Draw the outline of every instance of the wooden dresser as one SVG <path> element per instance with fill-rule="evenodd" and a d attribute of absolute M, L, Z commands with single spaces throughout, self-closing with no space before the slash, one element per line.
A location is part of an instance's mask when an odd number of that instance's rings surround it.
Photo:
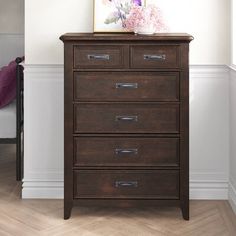
<path fill-rule="evenodd" d="M 64 218 L 68 219 L 71 214 L 71 210 L 74 205 L 91 205 L 128 207 L 135 206 L 176 205 L 181 207 L 184 219 L 189 220 L 189 42 L 194 38 L 187 34 L 160 34 L 153 36 L 139 36 L 131 34 L 75 34 L 64 34 L 60 39 L 64 42 L 65 58 L 64 106 L 65 112 L 64 133 L 65 167 Z"/>

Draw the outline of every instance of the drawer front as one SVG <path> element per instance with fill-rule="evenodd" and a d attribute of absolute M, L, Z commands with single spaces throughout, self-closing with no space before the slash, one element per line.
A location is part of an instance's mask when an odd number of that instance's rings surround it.
<path fill-rule="evenodd" d="M 175 167 L 179 165 L 179 138 L 135 138 L 113 137 L 108 138 L 86 137 L 78 137 L 74 139 L 74 166 L 88 167 L 95 166 L 101 167 L 102 166 L 114 167 L 143 166 L 170 166 Z"/>
<path fill-rule="evenodd" d="M 92 171 L 88 170 L 79 170 L 74 172 L 74 198 L 124 198 L 128 199 L 129 198 L 136 199 L 140 198 L 151 199 L 179 199 L 179 171 L 171 170 L 140 171 L 133 171 L 129 170 L 125 171 L 118 170 L 120 171 L 111 170 L 113 171 L 103 170 Z"/>
<path fill-rule="evenodd" d="M 80 104 L 75 104 L 74 119 L 74 132 L 77 133 L 179 133 L 179 104 L 129 104 L 125 103 L 121 104 L 103 104 L 105 103 L 91 104 L 82 103 Z"/>
<path fill-rule="evenodd" d="M 129 73 L 109 72 L 92 72 L 90 73 L 83 72 L 79 73 L 74 73 L 74 96 L 75 100 L 80 101 L 179 101 L 179 73 L 140 73 L 134 72 Z"/>
<path fill-rule="evenodd" d="M 94 69 L 98 68 L 99 69 L 112 68 L 116 69 L 120 68 L 124 68 L 126 63 L 125 64 L 124 46 L 120 46 L 98 45 L 90 45 L 92 46 L 84 45 L 79 45 L 74 47 L 74 68 L 83 69 Z"/>
<path fill-rule="evenodd" d="M 179 46 L 173 45 L 147 45 L 143 46 L 139 45 L 134 45 L 136 46 L 131 46 L 131 68 L 139 69 L 143 69 L 147 68 L 151 69 L 166 68 L 178 68 L 179 66 Z"/>

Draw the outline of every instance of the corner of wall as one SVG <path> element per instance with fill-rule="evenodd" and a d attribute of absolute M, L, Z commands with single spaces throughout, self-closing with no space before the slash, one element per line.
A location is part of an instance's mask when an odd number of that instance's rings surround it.
<path fill-rule="evenodd" d="M 229 202 L 235 214 L 236 214 L 236 184 L 232 181 L 230 179 L 229 188 Z"/>
<path fill-rule="evenodd" d="M 236 215 L 236 149 L 235 145 L 236 137 L 236 97 L 235 93 L 236 89 L 236 66 L 231 64 L 230 69 L 230 78 L 229 76 L 230 82 L 230 132 L 230 171 L 229 176 L 230 174 L 229 181 L 229 194 L 228 198 L 231 206 Z"/>

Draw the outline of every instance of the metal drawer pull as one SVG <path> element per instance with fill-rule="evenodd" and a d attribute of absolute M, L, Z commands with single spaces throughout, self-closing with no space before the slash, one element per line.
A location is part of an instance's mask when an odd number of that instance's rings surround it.
<path fill-rule="evenodd" d="M 102 55 L 96 54 L 89 54 L 88 57 L 89 60 L 110 60 L 110 55 L 106 54 L 100 54 Z"/>
<path fill-rule="evenodd" d="M 137 89 L 138 87 L 138 83 L 116 83 L 116 88 L 118 89 L 122 88 L 133 89 Z"/>
<path fill-rule="evenodd" d="M 116 116 L 116 121 L 128 121 L 137 122 L 138 120 L 138 116 Z"/>
<path fill-rule="evenodd" d="M 166 60 L 166 55 L 165 54 L 162 54 L 158 55 L 144 55 L 144 60 L 157 61 L 162 61 Z"/>
<path fill-rule="evenodd" d="M 115 185 L 116 188 L 123 187 L 132 187 L 137 188 L 138 186 L 138 181 L 117 181 L 116 180 Z"/>
<path fill-rule="evenodd" d="M 115 151 L 116 155 L 127 154 L 133 154 L 137 155 L 138 153 L 138 149 L 115 149 Z"/>

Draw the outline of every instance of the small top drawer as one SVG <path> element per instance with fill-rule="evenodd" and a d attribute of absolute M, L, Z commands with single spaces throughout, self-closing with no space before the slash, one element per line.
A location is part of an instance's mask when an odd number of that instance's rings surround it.
<path fill-rule="evenodd" d="M 131 64 L 131 68 L 136 69 L 145 69 L 172 68 L 178 68 L 179 66 L 179 46 L 175 45 L 132 45 L 130 48 Z"/>
<path fill-rule="evenodd" d="M 118 69 L 125 68 L 125 65 L 129 63 L 127 62 L 126 64 L 125 59 L 125 50 L 124 46 L 116 45 L 76 45 L 78 46 L 74 46 L 74 68 L 77 69 L 108 69 L 106 68 L 114 69 Z"/>

